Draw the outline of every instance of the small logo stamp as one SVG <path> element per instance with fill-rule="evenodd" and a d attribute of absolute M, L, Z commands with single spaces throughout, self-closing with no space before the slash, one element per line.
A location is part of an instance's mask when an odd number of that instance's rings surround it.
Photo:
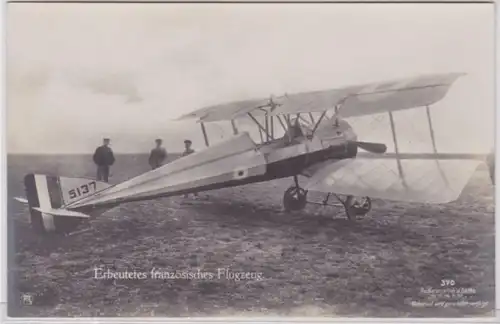
<path fill-rule="evenodd" d="M 31 306 L 33 303 L 33 296 L 30 294 L 24 293 L 26 294 L 22 294 L 21 299 L 22 304 L 27 306 Z"/>

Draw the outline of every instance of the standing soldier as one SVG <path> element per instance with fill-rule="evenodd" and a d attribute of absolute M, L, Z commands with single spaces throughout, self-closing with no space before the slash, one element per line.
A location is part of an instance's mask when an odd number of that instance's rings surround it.
<path fill-rule="evenodd" d="M 190 139 L 184 141 L 185 147 L 185 149 L 182 155 L 183 156 L 185 156 L 191 154 L 195 152 L 191 147 L 192 143 Z"/>
<path fill-rule="evenodd" d="M 162 141 L 161 139 L 157 139 L 155 140 L 156 144 L 156 148 L 152 149 L 149 157 L 149 164 L 153 170 L 161 166 L 165 160 L 167 156 L 167 153 L 165 149 L 160 145 L 162 145 Z"/>
<path fill-rule="evenodd" d="M 95 151 L 93 156 L 93 160 L 97 167 L 97 180 L 100 181 L 108 182 L 109 175 L 110 171 L 110 166 L 114 164 L 115 160 L 113 152 L 109 146 L 110 142 L 110 138 L 103 138 L 103 145 L 98 147 Z"/>
<path fill-rule="evenodd" d="M 185 147 L 185 149 L 183 153 L 182 152 L 182 156 L 186 156 L 191 154 L 195 152 L 191 147 L 192 143 L 192 141 L 188 139 L 184 141 Z M 183 196 L 186 198 L 190 195 L 186 194 Z M 196 193 L 193 194 L 195 195 L 193 196 L 198 197 L 198 194 Z"/>

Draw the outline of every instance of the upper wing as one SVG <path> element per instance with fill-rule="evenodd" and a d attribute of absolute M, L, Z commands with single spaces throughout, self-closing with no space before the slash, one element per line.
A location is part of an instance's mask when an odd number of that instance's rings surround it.
<path fill-rule="evenodd" d="M 289 114 L 315 112 L 320 112 L 332 109 L 340 104 L 339 116 L 344 118 L 413 108 L 431 105 L 444 98 L 450 87 L 456 79 L 465 74 L 459 73 L 444 74 L 428 75 L 392 81 L 374 83 L 337 89 L 313 92 L 300 93 L 278 98 L 279 106 L 269 115 Z"/>
<path fill-rule="evenodd" d="M 343 88 L 293 94 L 278 97 L 272 100 L 265 98 L 227 103 L 203 108 L 180 117 L 179 119 L 197 118 L 200 122 L 208 122 L 228 120 L 244 117 L 250 112 L 255 115 L 261 115 L 265 114 L 272 115 L 320 112 L 330 110 L 339 104 L 341 108 L 339 113 L 340 117 L 348 117 L 372 114 L 387 111 L 392 111 L 424 106 L 433 104 L 443 98 L 453 83 L 463 73 L 447 73 L 422 76 L 398 80 L 351 86 Z"/>
<path fill-rule="evenodd" d="M 422 156 L 415 154 L 407 154 L 399 156 L 401 164 L 400 169 L 394 156 L 372 156 L 368 155 L 360 158 L 341 160 L 320 166 L 310 172 L 311 177 L 304 188 L 308 190 L 326 192 L 334 192 L 340 194 L 359 196 L 366 196 L 389 200 L 426 203 L 446 203 L 457 199 L 480 163 L 480 160 L 463 160 L 461 156 L 450 154 L 448 159 L 443 159 L 446 154 L 429 154 Z"/>
<path fill-rule="evenodd" d="M 267 107 L 269 103 L 269 99 L 254 99 L 252 100 L 240 101 L 211 106 L 203 108 L 182 116 L 177 119 L 179 120 L 190 119 L 195 118 L 202 122 L 209 122 L 229 120 L 235 119 L 244 116 L 248 113 L 263 107 Z"/>

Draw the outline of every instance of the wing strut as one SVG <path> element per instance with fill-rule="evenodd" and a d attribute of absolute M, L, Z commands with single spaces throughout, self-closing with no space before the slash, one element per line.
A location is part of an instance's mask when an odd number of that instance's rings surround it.
<path fill-rule="evenodd" d="M 265 127 L 266 141 L 270 141 L 269 126 L 269 119 L 267 115 L 265 115 Z"/>
<path fill-rule="evenodd" d="M 326 115 L 326 111 L 324 111 L 321 115 L 319 119 L 315 125 L 312 131 L 313 136 L 315 132 L 322 120 L 325 116 Z"/>
<path fill-rule="evenodd" d="M 394 119 L 393 115 L 391 111 L 388 112 L 390 118 L 390 122 L 392 135 L 394 144 L 394 147 L 396 155 L 396 159 L 398 170 L 404 186 L 406 188 L 408 187 L 406 181 L 399 156 L 399 152 L 396 134 L 395 127 Z"/>
<path fill-rule="evenodd" d="M 234 118 L 233 120 L 232 118 L 231 123 L 233 130 L 234 135 L 238 135 L 238 130 L 235 124 Z"/>
<path fill-rule="evenodd" d="M 426 106 L 426 112 L 429 126 L 431 139 L 434 153 L 437 153 L 437 149 L 436 144 L 434 133 L 430 112 L 429 106 Z"/>
<path fill-rule="evenodd" d="M 315 124 L 315 121 L 313 116 L 311 112 L 310 111 L 309 116 L 311 120 L 311 123 L 314 124 Z"/>
<path fill-rule="evenodd" d="M 268 142 L 270 138 L 269 129 L 268 117 L 266 115 L 265 123 L 266 121 L 265 128 L 261 125 L 257 119 L 250 113 L 247 113 L 247 114 L 256 124 L 259 128 L 259 130 L 261 134 L 261 141 L 264 142 L 264 137 L 263 139 L 262 131 L 265 135 Z"/>
<path fill-rule="evenodd" d="M 274 139 L 274 118 L 275 117 L 271 116 L 271 138 Z"/>
<path fill-rule="evenodd" d="M 209 147 L 209 143 L 206 131 L 205 126 L 203 122 L 199 123 L 201 124 L 201 128 L 203 133 L 206 146 Z"/>
<path fill-rule="evenodd" d="M 265 132 L 265 129 L 264 128 L 258 121 L 251 113 L 248 113 L 248 116 L 251 117 L 252 120 L 256 123 L 260 130 Z"/>
<path fill-rule="evenodd" d="M 287 129 L 291 129 L 292 128 L 290 116 L 286 114 L 285 119 L 287 125 Z M 292 136 L 291 132 L 285 132 L 285 136 L 287 136 L 289 142 L 293 141 L 292 140 Z"/>
<path fill-rule="evenodd" d="M 299 115 L 299 119 L 305 122 L 306 124 L 310 122 L 304 117 L 300 116 Z"/>
<path fill-rule="evenodd" d="M 434 154 L 437 154 L 437 148 L 436 144 L 434 131 L 431 117 L 430 112 L 429 106 L 426 106 L 426 114 L 427 116 L 430 133 L 433 150 Z M 436 159 L 436 163 L 445 183 L 448 185 L 449 183 L 446 176 L 441 167 L 441 165 L 438 159 Z"/>
<path fill-rule="evenodd" d="M 287 129 L 285 125 L 281 119 L 280 116 L 276 116 L 284 131 L 286 134 Z"/>

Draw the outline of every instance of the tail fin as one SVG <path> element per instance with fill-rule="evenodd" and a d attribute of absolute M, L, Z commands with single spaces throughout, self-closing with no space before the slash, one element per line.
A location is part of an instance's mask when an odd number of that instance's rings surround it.
<path fill-rule="evenodd" d="M 107 183 L 100 182 L 89 179 L 60 177 L 54 176 L 35 174 L 29 174 L 25 176 L 24 181 L 31 218 L 31 223 L 34 230 L 40 233 L 47 233 L 51 232 L 60 233 L 68 233 L 76 229 L 83 219 L 88 218 L 88 215 L 75 211 L 64 209 L 65 206 L 74 201 L 84 198 L 108 187 Z"/>

